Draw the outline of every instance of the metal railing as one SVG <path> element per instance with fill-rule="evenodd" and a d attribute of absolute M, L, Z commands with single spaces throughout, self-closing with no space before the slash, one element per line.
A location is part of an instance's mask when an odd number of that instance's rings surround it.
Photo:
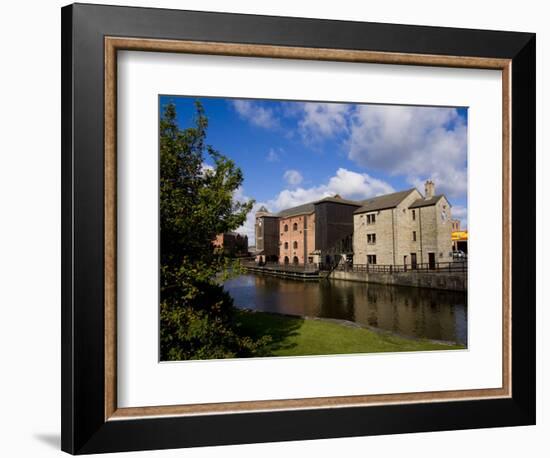
<path fill-rule="evenodd" d="M 467 261 L 440 262 L 430 263 L 418 263 L 415 265 L 391 265 L 369 264 L 352 264 L 345 262 L 340 262 L 339 264 L 325 263 L 289 264 L 274 262 L 266 262 L 260 263 L 253 260 L 241 260 L 242 267 L 256 268 L 260 267 L 268 270 L 272 270 L 294 272 L 338 271 L 353 272 L 378 273 L 426 272 L 440 272 L 463 273 L 467 273 Z"/>
<path fill-rule="evenodd" d="M 244 267 L 255 268 L 259 267 L 263 268 L 267 270 L 275 270 L 280 271 L 282 270 L 290 272 L 315 272 L 319 270 L 319 265 L 315 263 L 301 264 L 288 264 L 273 262 L 263 262 L 247 261 L 241 260 L 241 265 Z"/>
<path fill-rule="evenodd" d="M 444 272 L 463 273 L 467 272 L 467 261 L 455 261 L 453 262 L 417 263 L 416 265 L 390 265 L 368 264 L 357 264 L 341 263 L 336 266 L 329 264 L 321 264 L 319 267 L 321 271 L 331 270 L 351 272 L 381 273 L 419 272 Z"/>

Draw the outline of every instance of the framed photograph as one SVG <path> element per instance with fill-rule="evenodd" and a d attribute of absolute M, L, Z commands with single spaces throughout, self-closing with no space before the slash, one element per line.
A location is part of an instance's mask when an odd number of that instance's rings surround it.
<path fill-rule="evenodd" d="M 525 33 L 75 4 L 62 8 L 62 450 L 77 454 L 535 424 L 535 34 Z"/>

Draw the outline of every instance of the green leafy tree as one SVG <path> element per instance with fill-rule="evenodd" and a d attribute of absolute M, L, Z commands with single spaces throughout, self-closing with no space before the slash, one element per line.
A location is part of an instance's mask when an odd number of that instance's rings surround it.
<path fill-rule="evenodd" d="M 243 182 L 243 174 L 234 162 L 205 143 L 208 122 L 201 104 L 196 101 L 196 113 L 193 126 L 185 129 L 179 129 L 176 119 L 176 106 L 171 103 L 165 107 L 160 123 L 160 210 L 161 278 L 160 339 L 162 360 L 201 359 L 252 356 L 261 348 L 264 343 L 239 334 L 233 323 L 234 308 L 232 300 L 219 283 L 233 269 L 239 268 L 234 262 L 213 250 L 212 241 L 217 234 L 234 230 L 243 224 L 248 212 L 252 209 L 253 201 L 239 202 L 234 199 L 235 192 Z M 211 166 L 204 165 L 206 157 L 210 159 Z"/>

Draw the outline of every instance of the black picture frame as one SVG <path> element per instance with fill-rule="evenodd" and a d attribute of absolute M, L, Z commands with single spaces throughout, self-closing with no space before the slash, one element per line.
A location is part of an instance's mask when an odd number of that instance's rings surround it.
<path fill-rule="evenodd" d="M 340 21 L 80 4 L 62 7 L 62 352 L 62 450 L 77 454 L 295 440 L 526 425 L 535 424 L 535 371 L 536 367 L 535 324 L 535 34 L 526 33 Z M 104 409 L 105 388 L 104 259 L 104 40 L 106 36 L 130 37 L 356 50 L 402 53 L 511 59 L 512 111 L 512 336 L 512 396 L 508 398 L 263 412 L 169 417 L 106 421 Z"/>

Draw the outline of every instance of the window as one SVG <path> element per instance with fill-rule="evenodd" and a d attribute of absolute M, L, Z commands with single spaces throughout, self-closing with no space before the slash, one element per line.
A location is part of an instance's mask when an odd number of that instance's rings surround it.
<path fill-rule="evenodd" d="M 284 232 L 288 232 L 288 225 L 285 224 L 284 227 Z"/>
<path fill-rule="evenodd" d="M 375 224 L 376 220 L 376 215 L 374 214 L 369 214 L 371 215 L 367 215 L 367 224 Z"/>
<path fill-rule="evenodd" d="M 412 220 L 414 221 L 416 218 L 415 210 L 412 210 Z"/>
<path fill-rule="evenodd" d="M 309 256 L 311 257 L 308 257 L 308 263 L 312 264 L 314 261 L 313 262 L 313 257 Z"/>
<path fill-rule="evenodd" d="M 295 241 L 293 243 L 293 248 L 296 249 L 298 248 L 298 243 L 299 242 Z"/>
<path fill-rule="evenodd" d="M 297 223 L 294 223 L 293 226 L 293 231 L 297 231 L 298 230 L 298 226 Z"/>
<path fill-rule="evenodd" d="M 285 242 L 284 244 L 284 248 L 287 249 L 288 249 L 288 242 Z"/>
<path fill-rule="evenodd" d="M 370 244 L 375 244 L 376 242 L 376 234 L 367 234 L 367 243 Z"/>
<path fill-rule="evenodd" d="M 413 231 L 412 234 L 412 240 L 415 241 L 417 240 L 416 235 L 416 231 Z"/>
<path fill-rule="evenodd" d="M 367 264 L 376 264 L 376 255 L 367 255 Z"/>

